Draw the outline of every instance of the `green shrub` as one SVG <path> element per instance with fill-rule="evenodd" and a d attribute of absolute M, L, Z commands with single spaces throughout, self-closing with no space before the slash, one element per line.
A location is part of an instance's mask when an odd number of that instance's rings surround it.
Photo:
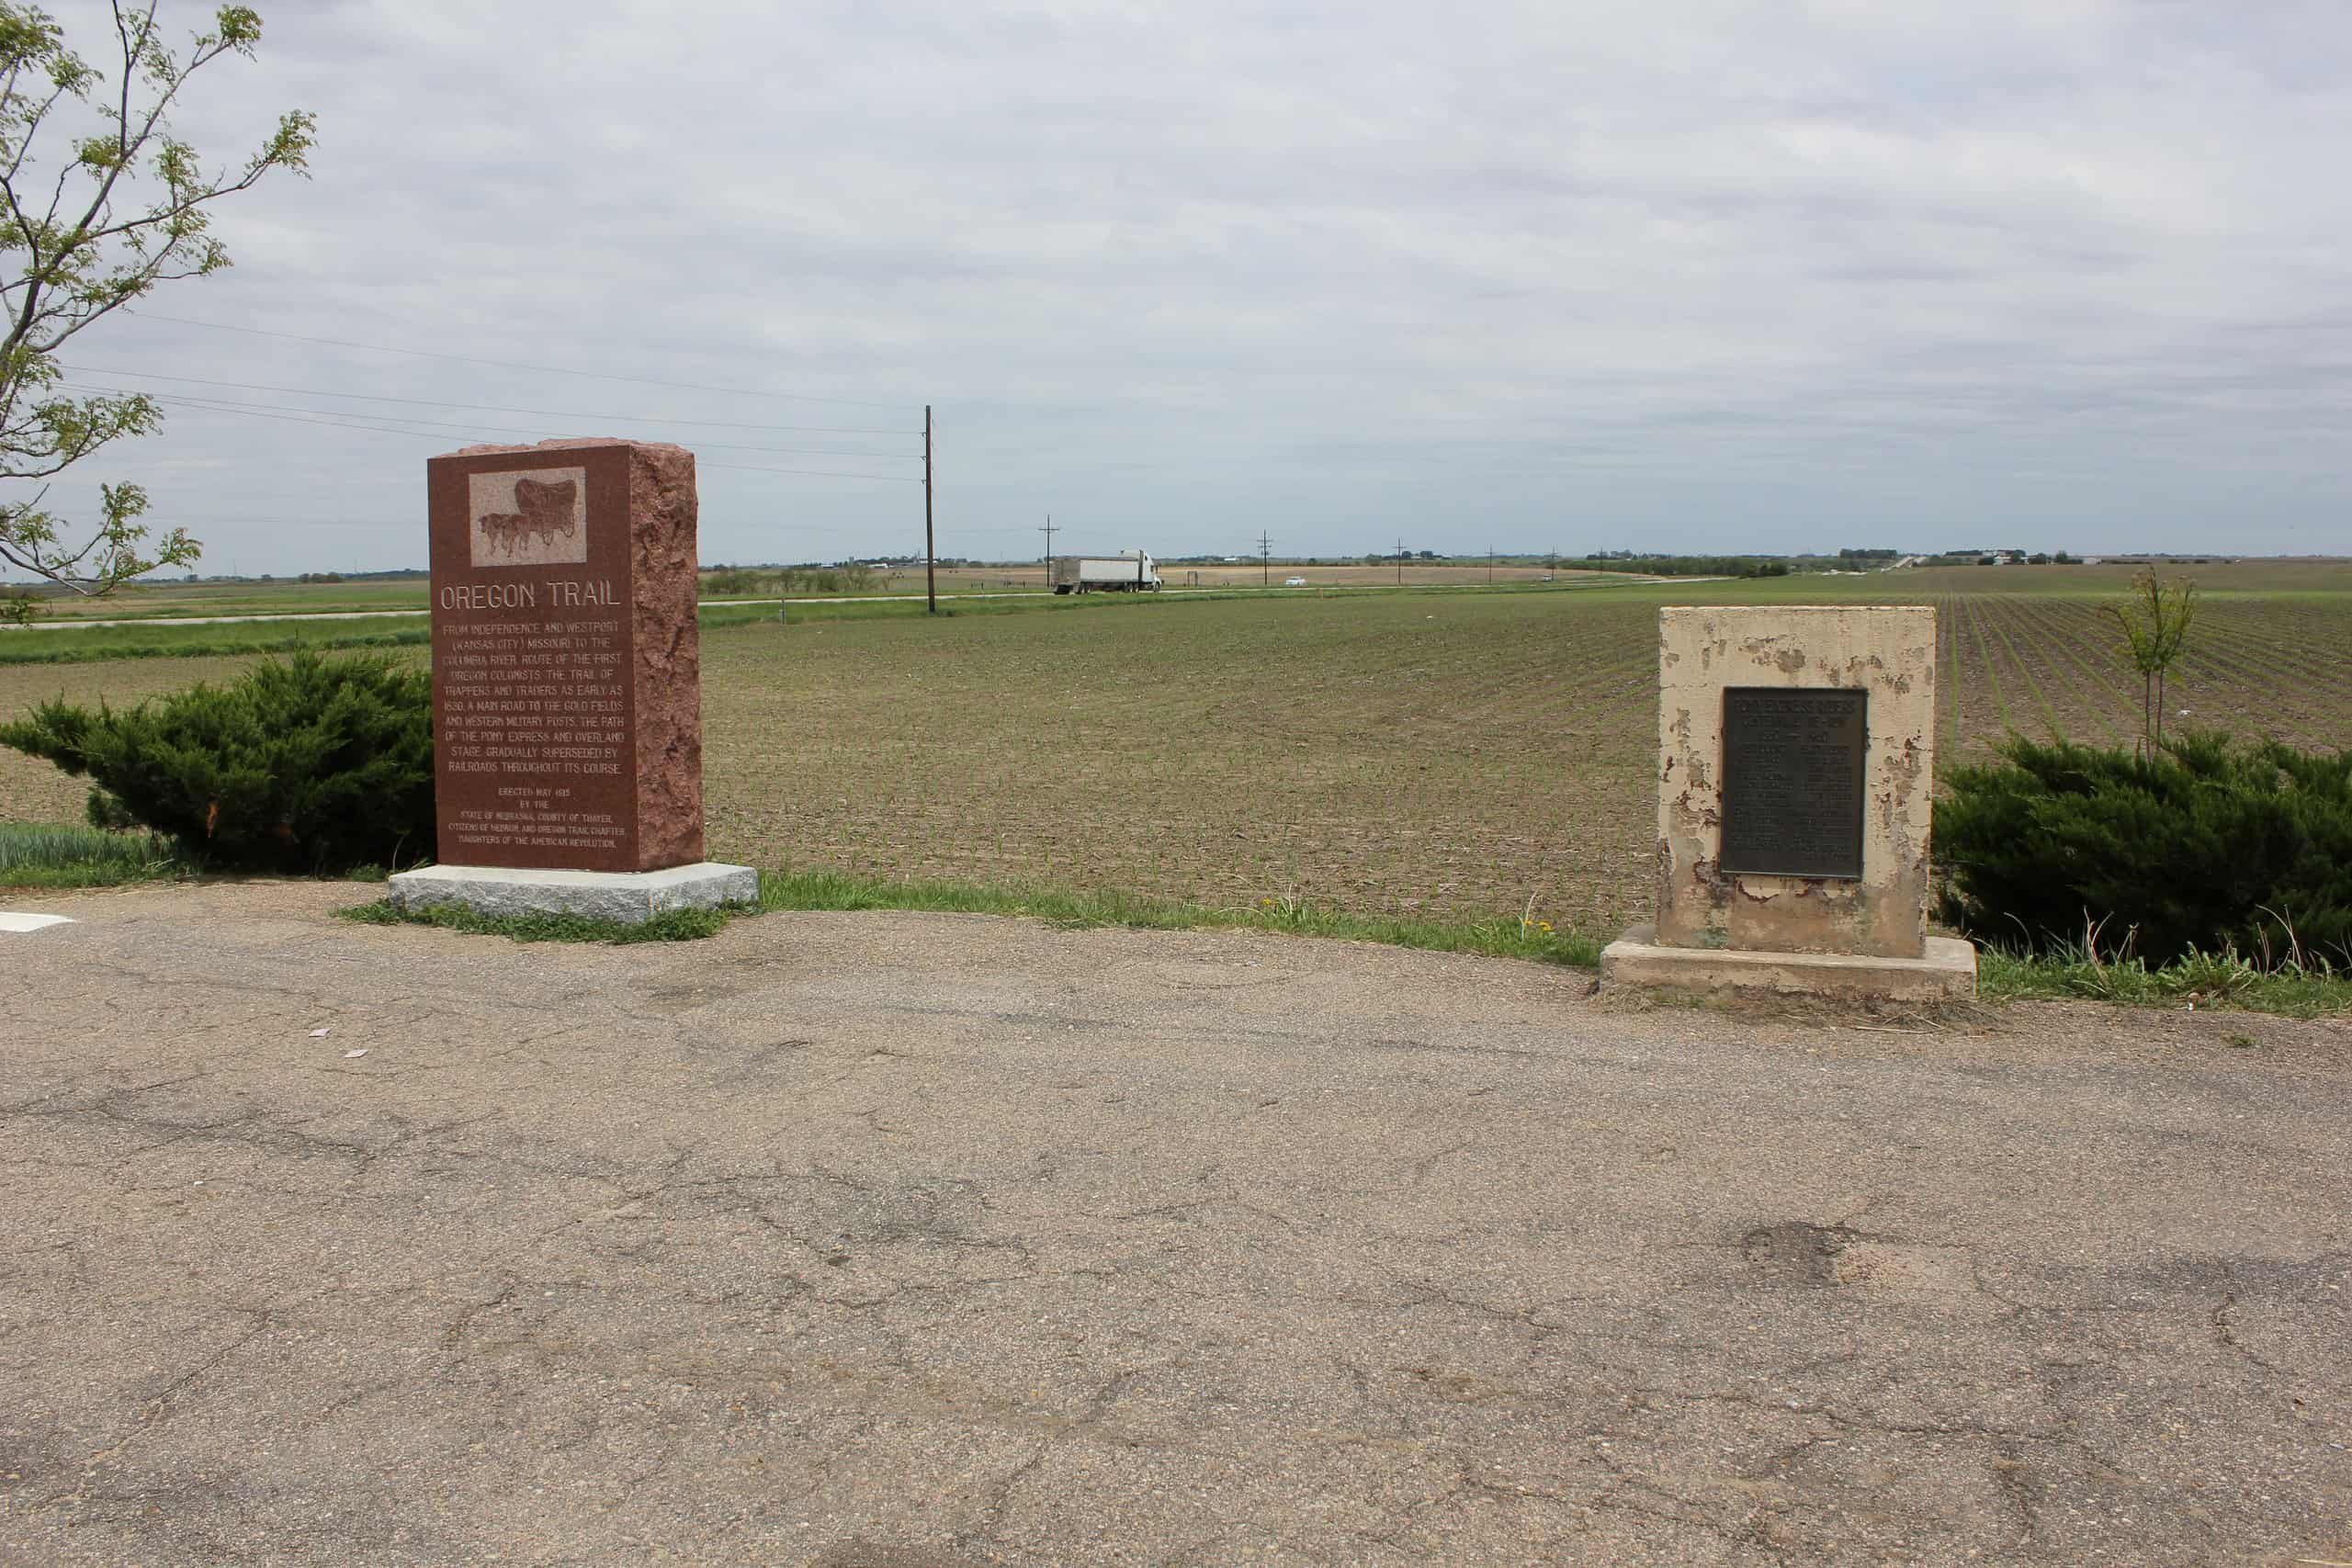
<path fill-rule="evenodd" d="M 2096 926 L 2160 965 L 2193 952 L 2240 952 L 2265 966 L 2295 960 L 2305 953 L 2352 955 L 2352 754 L 2310 754 L 2277 742 L 2238 743 L 2207 731 L 2168 739 L 2148 755 L 2012 737 L 1998 748 L 1999 764 L 1950 769 L 1947 796 L 1935 807 L 1934 841 L 1951 889 L 1944 916 L 1974 936 L 2024 943 L 2042 953 L 2078 942 Z"/>
<path fill-rule="evenodd" d="M 0 742 L 91 777 L 90 818 L 99 828 L 146 827 L 221 868 L 321 873 L 369 864 L 405 864 L 432 855 L 434 842 L 430 675 L 379 655 L 328 659 L 300 652 L 285 662 L 266 660 L 232 685 L 203 685 L 119 713 L 102 703 L 96 713 L 58 700 L 42 705 L 25 720 L 0 727 Z"/>

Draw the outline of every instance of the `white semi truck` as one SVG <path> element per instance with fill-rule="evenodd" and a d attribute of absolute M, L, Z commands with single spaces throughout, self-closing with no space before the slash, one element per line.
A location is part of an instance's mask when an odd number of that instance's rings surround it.
<path fill-rule="evenodd" d="M 1057 594 L 1102 591 L 1156 592 L 1163 585 L 1150 555 L 1137 549 L 1111 558 L 1054 557 L 1049 561 L 1048 580 Z"/>

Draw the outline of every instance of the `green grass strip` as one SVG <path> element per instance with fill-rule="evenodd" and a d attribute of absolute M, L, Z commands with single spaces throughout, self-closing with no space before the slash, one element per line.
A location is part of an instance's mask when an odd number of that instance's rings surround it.
<path fill-rule="evenodd" d="M 1039 919 L 1066 929 L 1122 928 L 1143 930 L 1246 929 L 1591 967 L 1599 964 L 1599 943 L 1577 933 L 1555 931 L 1546 921 L 1505 919 L 1476 921 L 1354 915 L 1292 898 L 1266 898 L 1252 906 L 1221 907 L 1106 891 L 1011 888 L 933 881 L 894 881 L 827 871 L 762 873 L 758 909 L 675 910 L 638 925 L 561 916 L 487 917 L 450 905 L 410 913 L 382 901 L 337 911 L 342 918 L 373 925 L 418 924 L 527 942 L 627 942 L 692 940 L 714 935 L 739 914 L 774 910 L 854 912 L 885 910 L 983 914 Z"/>
<path fill-rule="evenodd" d="M 316 650 L 424 648 L 431 640 L 425 617 L 389 624 L 382 616 L 288 624 L 280 615 L 247 622 L 187 625 L 155 616 L 130 626 L 75 629 L 62 620 L 0 636 L 0 666 L 68 664 L 156 658 L 225 658 Z M 1101 592 L 1063 596 L 1042 591 L 991 597 L 970 594 L 943 594 L 937 618 L 1136 610 L 1225 601 L 1282 602 L 1316 598 L 1312 591 L 1246 588 L 1174 590 L 1159 593 Z M 782 607 L 785 625 L 926 617 L 926 602 L 919 596 L 842 601 L 789 600 Z M 1351 598 L 1430 595 L 1548 593 L 1630 585 L 1568 582 L 1553 585 L 1529 583 L 1334 586 Z M 778 623 L 778 604 L 721 603 L 704 604 L 698 617 L 705 631 L 728 631 Z"/>
<path fill-rule="evenodd" d="M 1554 931 L 1548 922 L 1505 918 L 1480 921 L 1355 914 L 1294 898 L 1264 898 L 1253 905 L 1223 907 L 1108 891 L 1002 887 L 938 881 L 894 881 L 825 871 L 762 873 L 762 908 L 769 909 L 850 911 L 893 910 L 987 914 L 1036 918 L 1070 929 L 1114 927 L 1146 930 L 1245 929 L 1374 942 L 1423 950 L 1527 959 L 1592 969 L 1599 964 L 1600 943 L 1577 932 Z"/>
<path fill-rule="evenodd" d="M 2075 952 L 2047 955 L 2026 954 L 1996 945 L 1979 947 L 1979 998 L 1993 1001 L 2041 999 L 2096 1000 L 2116 1005 L 2177 1010 L 2240 1010 L 2308 1019 L 2352 1012 L 2352 972 L 2318 958 L 2262 970 L 2232 953 L 2195 953 L 2152 970 L 2138 957 L 2113 958 Z"/>
<path fill-rule="evenodd" d="M 294 632 L 268 622 L 195 626 L 151 624 L 81 630 L 42 628 L 0 636 L 0 665 L 52 665 L 158 658 L 214 658 L 320 650 L 421 647 L 430 643 L 429 628 L 423 623 L 388 629 L 381 619 L 309 623 L 314 629 Z"/>

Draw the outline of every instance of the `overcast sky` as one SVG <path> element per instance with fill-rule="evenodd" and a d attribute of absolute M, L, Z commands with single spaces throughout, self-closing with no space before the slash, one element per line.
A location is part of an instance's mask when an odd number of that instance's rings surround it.
<path fill-rule="evenodd" d="M 261 55 L 198 76 L 175 127 L 213 162 L 250 149 L 282 107 L 318 113 L 312 180 L 277 179 L 220 209 L 234 271 L 167 288 L 70 345 L 77 378 L 275 409 L 173 408 L 164 434 L 106 449 L 52 492 L 87 516 L 97 479 L 137 479 L 208 544 L 203 570 L 285 572 L 424 564 L 424 459 L 472 441 L 605 434 L 677 440 L 699 454 L 705 561 L 816 559 L 921 549 L 921 410 L 936 406 L 941 553 L 1033 558 L 1049 512 L 1062 548 L 1274 552 L 1724 550 L 1982 545 L 2301 553 L 2351 548 L 2352 6 L 2336 0 L 1657 0 L 1529 4 L 782 4 L 264 0 Z M 69 0 L 51 6 L 96 63 L 105 8 Z M 303 420 L 433 421 L 394 434 Z M 163 0 L 181 32 L 201 11 Z"/>

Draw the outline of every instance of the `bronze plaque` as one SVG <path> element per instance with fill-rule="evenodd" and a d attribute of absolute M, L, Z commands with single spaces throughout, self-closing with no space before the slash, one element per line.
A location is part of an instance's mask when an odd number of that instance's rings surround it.
<path fill-rule="evenodd" d="M 1867 693 L 1861 690 L 1731 687 L 1724 692 L 1722 872 L 1859 880 L 1862 874 Z"/>
<path fill-rule="evenodd" d="M 611 446 L 458 455 L 430 459 L 428 478 L 438 857 L 445 864 L 629 872 L 639 868 L 632 629 L 633 602 L 628 447 Z"/>

